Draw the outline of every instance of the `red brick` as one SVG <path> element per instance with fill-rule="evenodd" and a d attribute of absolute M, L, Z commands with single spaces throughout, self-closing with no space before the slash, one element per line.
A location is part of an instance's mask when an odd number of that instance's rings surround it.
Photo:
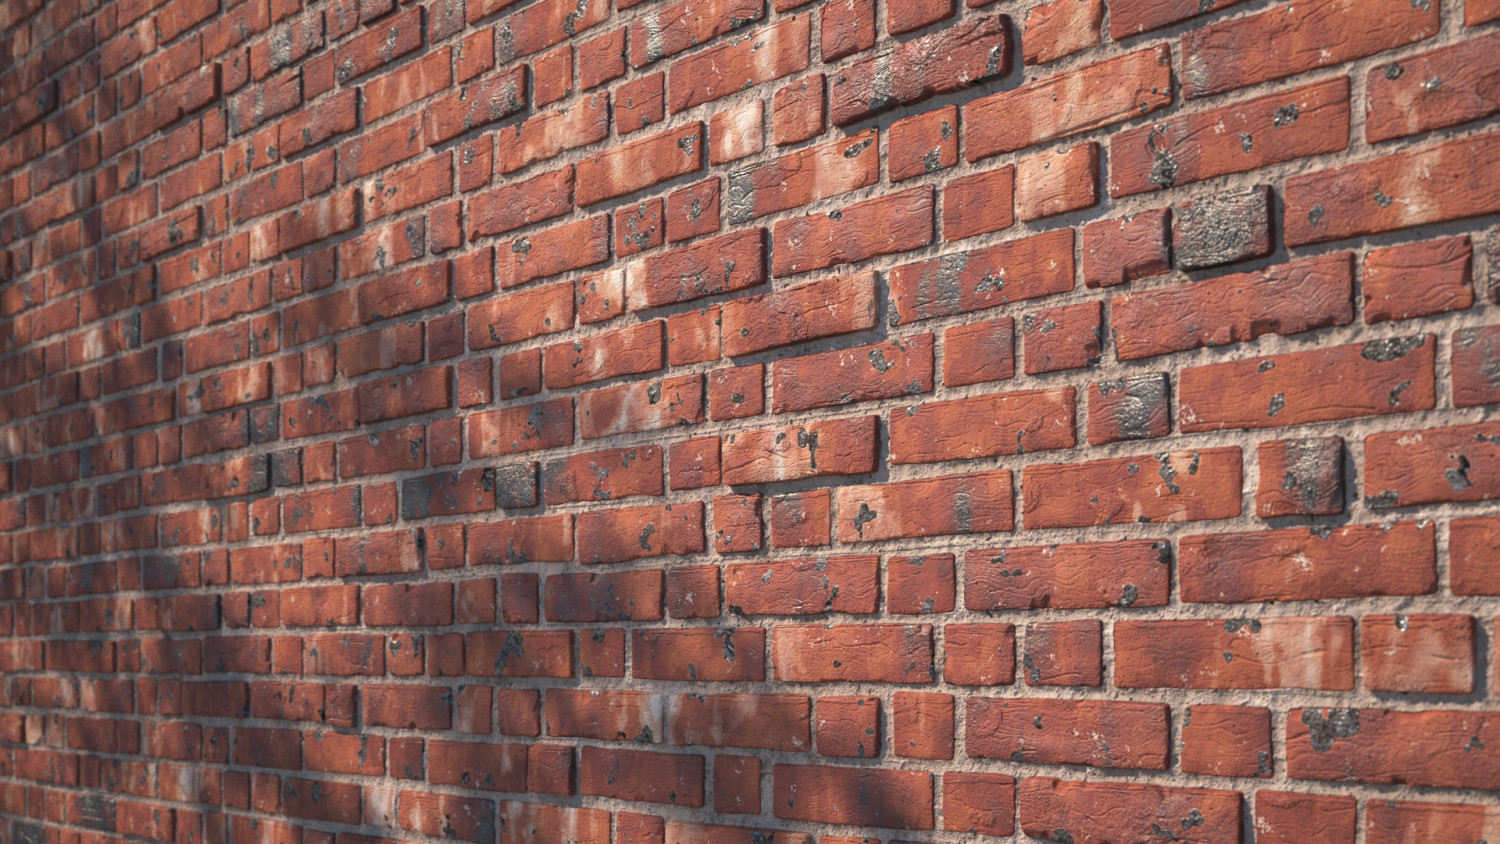
<path fill-rule="evenodd" d="M 633 80 L 618 87 L 615 92 L 614 107 L 617 132 L 622 136 L 648 127 L 663 120 L 665 115 L 665 74 L 658 73 Z"/>
<path fill-rule="evenodd" d="M 950 106 L 893 122 L 889 130 L 887 162 L 890 180 L 896 182 L 938 171 L 956 165 L 958 161 L 958 114 L 956 106 Z"/>
<path fill-rule="evenodd" d="M 1367 811 L 1365 840 L 1371 844 L 1414 844 L 1419 841 L 1447 844 L 1467 840 L 1483 840 L 1493 826 L 1496 813 L 1493 807 L 1444 802 L 1410 802 L 1389 800 L 1371 803 Z M 1342 801 L 1334 806 L 1319 806 L 1316 810 L 1323 814 L 1326 837 L 1318 840 L 1338 844 L 1355 841 L 1356 807 L 1354 798 L 1322 797 L 1323 801 Z M 1279 794 L 1289 805 L 1278 819 L 1286 830 L 1293 828 L 1291 812 L 1299 809 L 1307 812 L 1312 799 L 1303 795 Z M 1275 842 L 1290 841 L 1290 838 L 1276 838 Z"/>
<path fill-rule="evenodd" d="M 668 195 L 666 207 L 666 239 L 670 242 L 676 242 L 720 231 L 720 179 L 714 177 L 676 190 Z"/>
<path fill-rule="evenodd" d="M 1090 302 L 1077 305 L 1063 306 L 1026 314 L 1022 323 L 1023 354 L 1026 374 L 1031 375 L 1063 370 L 1090 367 L 1098 363 L 1102 355 L 1103 333 L 1102 302 Z"/>
<path fill-rule="evenodd" d="M 765 15 L 764 3 L 759 0 L 688 0 L 651 12 L 631 25 L 631 65 L 639 67 L 682 52 L 735 30 L 760 21 Z"/>
<path fill-rule="evenodd" d="M 1348 78 L 1341 78 L 1209 111 L 1178 117 L 1117 134 L 1110 142 L 1110 194 L 1117 197 L 1192 183 L 1219 176 L 1261 168 L 1293 159 L 1341 151 L 1348 147 L 1350 108 Z"/>
<path fill-rule="evenodd" d="M 1074 782 L 1039 777 L 1022 780 L 1018 792 L 1022 832 L 1032 838 L 1049 838 L 1058 830 L 1065 830 L 1079 842 L 1100 842 L 1116 840 L 1149 840 L 1159 831 L 1183 832 L 1182 821 L 1187 818 L 1193 840 L 1214 844 L 1231 844 L 1240 840 L 1241 795 L 1237 792 L 1120 782 Z"/>
<path fill-rule="evenodd" d="M 876 28 L 877 18 L 873 0 L 835 0 L 824 6 L 821 18 L 820 41 L 822 55 L 825 61 L 832 62 L 873 47 L 876 41 Z"/>
<path fill-rule="evenodd" d="M 479 632 L 465 634 L 464 668 L 465 674 L 488 677 L 571 677 L 574 672 L 572 632 L 564 630 L 532 631 L 512 631 L 506 632 Z"/>
<path fill-rule="evenodd" d="M 1119 4 L 1118 12 L 1112 5 L 1110 34 L 1112 38 L 1119 40 L 1144 32 L 1157 29 L 1182 21 L 1235 5 L 1242 0 L 1213 0 L 1207 3 L 1184 0 L 1125 0 Z"/>
<path fill-rule="evenodd" d="M 1022 659 L 1026 684 L 1034 686 L 1099 686 L 1102 682 L 1102 625 L 1098 620 L 1075 621 L 1027 624 Z"/>
<path fill-rule="evenodd" d="M 1494 549 L 1500 548 L 1500 520 L 1481 518 L 1454 519 L 1450 524 L 1450 537 L 1449 541 L 1451 586 L 1455 595 L 1487 595 L 1500 593 L 1500 581 L 1495 578 L 1500 572 L 1500 553 Z"/>
<path fill-rule="evenodd" d="M 1168 253 L 1169 211 L 1149 211 L 1115 220 L 1103 220 L 1087 223 L 1083 228 L 1083 275 L 1086 286 L 1093 288 L 1117 285 L 1166 273 L 1170 268 Z"/>
<path fill-rule="evenodd" d="M 723 479 L 730 484 L 759 483 L 833 474 L 859 474 L 874 471 L 876 456 L 876 417 L 868 416 L 839 420 L 831 420 L 809 425 L 733 434 L 724 437 L 722 449 Z"/>
<path fill-rule="evenodd" d="M 702 167 L 703 126 L 700 122 L 654 134 L 637 141 L 619 145 L 600 155 L 579 161 L 576 171 L 576 198 L 579 206 L 586 206 L 643 189 L 684 174 L 696 171 Z"/>
<path fill-rule="evenodd" d="M 1005 393 L 917 405 L 891 411 L 888 422 L 890 434 L 890 459 L 893 464 L 922 463 L 1016 454 L 1074 447 L 1074 428 L 1075 388 L 1066 387 L 1052 390 Z"/>
<path fill-rule="evenodd" d="M 578 400 L 579 427 L 583 438 L 590 439 L 628 432 L 658 429 L 701 422 L 704 418 L 704 402 L 703 379 L 701 375 L 688 375 L 654 381 L 623 384 L 585 393 Z"/>
<path fill-rule="evenodd" d="M 600 263 L 608 258 L 610 243 L 608 215 L 599 215 L 538 232 L 515 240 L 497 249 L 497 278 L 501 288 L 510 288 L 535 280 Z"/>
<path fill-rule="evenodd" d="M 758 814 L 760 805 L 761 760 L 757 757 L 722 754 L 715 757 L 713 773 L 714 809 L 716 813 L 741 814 Z"/>
<path fill-rule="evenodd" d="M 757 416 L 764 413 L 764 364 L 754 364 L 749 366 L 720 368 L 709 373 L 709 418 L 715 421 L 720 421 Z"/>
<path fill-rule="evenodd" d="M 586 511 L 579 514 L 576 531 L 581 563 L 613 563 L 666 555 L 680 555 L 701 552 L 705 546 L 703 508 L 701 503 L 685 502 L 675 506 L 653 506 Z"/>
<path fill-rule="evenodd" d="M 467 564 L 471 566 L 491 564 L 514 564 L 530 562 L 563 562 L 572 560 L 574 551 L 574 534 L 572 516 L 567 513 L 512 520 L 470 526 L 467 553 Z"/>
<path fill-rule="evenodd" d="M 545 467 L 545 496 L 548 504 L 593 500 L 616 500 L 634 495 L 661 495 L 663 491 L 663 466 L 661 449 L 655 445 L 590 453 L 551 461 Z"/>
<path fill-rule="evenodd" d="M 1039 81 L 969 102 L 964 108 L 963 117 L 967 160 L 976 161 L 1149 114 L 1172 104 L 1170 49 L 1164 44 L 1075 70 L 1054 74 Z M 1098 91 L 1102 94 L 1081 103 L 1067 91 Z"/>
<path fill-rule="evenodd" d="M 667 344 L 667 359 L 670 366 L 685 366 L 695 363 L 718 360 L 721 356 L 720 306 L 711 305 L 668 316 L 666 322 Z"/>
<path fill-rule="evenodd" d="M 608 135 L 608 97 L 597 93 L 582 99 L 568 109 L 545 112 L 498 133 L 495 167 L 496 174 L 507 174 L 521 169 L 531 164 L 552 158 L 564 152 L 603 140 Z"/>
<path fill-rule="evenodd" d="M 698 807 L 704 805 L 704 758 L 700 755 L 660 753 L 612 748 L 584 747 L 581 753 L 580 794 L 657 803 Z"/>
<path fill-rule="evenodd" d="M 636 630 L 632 632 L 633 676 L 638 679 L 723 681 L 764 679 L 764 630 L 755 628 L 740 628 L 733 630 Z"/>
<path fill-rule="evenodd" d="M 513 792 L 524 791 L 527 772 L 525 746 L 513 744 L 500 745 L 434 740 L 428 741 L 428 780 L 434 784 L 461 785 L 476 789 Z"/>
<path fill-rule="evenodd" d="M 751 229 L 696 242 L 691 245 L 649 256 L 627 266 L 625 270 L 624 291 L 629 310 L 638 310 L 692 300 L 718 293 L 735 291 L 764 284 L 766 278 L 764 257 L 765 234 L 763 229 Z"/>
<path fill-rule="evenodd" d="M 1473 305 L 1472 272 L 1473 251 L 1470 239 L 1466 236 L 1373 250 L 1366 255 L 1361 271 L 1365 321 L 1370 324 L 1391 320 L 1398 320 L 1469 308 Z"/>
<path fill-rule="evenodd" d="M 825 97 L 826 91 L 826 78 L 820 74 L 790 83 L 776 92 L 772 104 L 773 138 L 778 147 L 803 142 L 816 137 L 823 132 L 826 121 Z"/>
<path fill-rule="evenodd" d="M 1166 704 L 1091 700 L 1058 700 L 978 697 L 967 699 L 967 754 L 973 758 L 1056 764 L 1072 764 L 1106 768 L 1166 769 L 1169 755 L 1169 709 Z"/>
<path fill-rule="evenodd" d="M 358 415 L 362 425 L 429 413 L 453 406 L 453 381 L 452 368 L 444 366 L 425 369 L 363 382 L 357 388 Z"/>
<path fill-rule="evenodd" d="M 468 236 L 471 240 L 488 235 L 501 234 L 535 223 L 566 214 L 573 209 L 574 168 L 570 165 L 519 182 L 503 185 L 489 191 L 477 194 L 470 199 Z"/>
<path fill-rule="evenodd" d="M 804 149 L 758 165 L 749 166 L 730 172 L 727 193 L 727 220 L 730 224 L 746 222 L 757 217 L 797 207 L 852 191 L 873 184 L 878 178 L 879 153 L 878 132 L 871 130 L 833 143 Z"/>
<path fill-rule="evenodd" d="M 1014 321 L 1010 316 L 999 319 L 959 326 L 946 330 L 943 334 L 943 386 L 950 387 L 1007 380 L 1015 376 Z"/>
<path fill-rule="evenodd" d="M 709 162 L 715 166 L 737 160 L 761 151 L 764 144 L 764 101 L 756 99 L 736 108 L 714 114 L 709 121 Z"/>
<path fill-rule="evenodd" d="M 879 755 L 881 744 L 879 697 L 825 697 L 818 700 L 814 728 L 818 755 L 832 757 L 868 758 Z"/>
<path fill-rule="evenodd" d="M 411 791 L 400 791 L 398 799 L 398 821 L 401 828 L 430 836 L 441 836 L 478 843 L 491 840 L 495 822 L 494 805 L 489 801 Z"/>
<path fill-rule="evenodd" d="M 991 171 L 952 179 L 943 190 L 943 225 L 944 239 L 950 242 L 985 233 L 1002 230 L 1013 225 L 1015 218 L 1012 196 L 1014 191 L 1015 167 L 1008 165 Z"/>
<path fill-rule="evenodd" d="M 1059 0 L 1034 7 L 1027 13 L 1023 43 L 1023 57 L 1028 66 L 1048 63 L 1098 44 L 1103 16 L 1103 3 L 1098 0 Z"/>
<path fill-rule="evenodd" d="M 1269 710 L 1258 707 L 1199 705 L 1189 707 L 1185 715 L 1182 736 L 1181 764 L 1185 772 L 1213 776 L 1270 778 L 1273 773 L 1271 762 L 1271 718 Z"/>
<path fill-rule="evenodd" d="M 563 99 L 572 93 L 573 65 L 573 54 L 572 47 L 565 45 L 553 50 L 536 60 L 532 67 L 533 103 L 538 106 L 552 103 Z"/>
<path fill-rule="evenodd" d="M 372 27 L 359 36 L 345 42 L 335 54 L 335 64 L 339 81 L 343 83 L 370 72 L 395 59 L 420 48 L 423 39 L 422 14 L 418 9 L 410 9 L 405 13 L 388 21 L 384 25 Z"/>
<path fill-rule="evenodd" d="M 846 126 L 895 107 L 916 103 L 936 95 L 958 91 L 992 78 L 1010 74 L 1012 61 L 1009 19 L 1003 15 L 957 22 L 938 32 L 914 40 L 894 41 L 887 47 L 844 67 L 833 79 L 830 91 L 830 115 L 835 126 Z"/>
<path fill-rule="evenodd" d="M 944 830 L 1010 837 L 1015 832 L 1015 779 L 1002 774 L 949 772 L 942 776 Z"/>
<path fill-rule="evenodd" d="M 447 626 L 453 624 L 453 589 L 450 583 L 427 583 L 423 584 L 377 584 L 364 587 L 361 598 L 363 622 L 370 627 L 393 626 Z"/>
<path fill-rule="evenodd" d="M 777 276 L 791 275 L 914 249 L 929 243 L 933 240 L 933 194 L 931 188 L 919 187 L 852 205 L 826 215 L 817 215 L 780 221 L 774 226 L 773 270 Z"/>
<path fill-rule="evenodd" d="M 786 694 L 762 695 L 732 694 L 728 695 L 677 695 L 668 700 L 669 739 L 672 744 L 807 751 L 811 749 L 809 700 L 806 696 Z"/>
<path fill-rule="evenodd" d="M 1093 382 L 1088 389 L 1088 439 L 1090 446 L 1122 441 L 1158 438 L 1171 434 L 1169 386 L 1169 376 L 1165 373 L 1148 373 L 1111 381 Z"/>
<path fill-rule="evenodd" d="M 1224 21 L 1186 32 L 1183 37 L 1183 96 L 1189 100 L 1360 58 L 1429 37 L 1438 31 L 1438 10 L 1388 2 L 1356 9 L 1325 1 L 1301 6 L 1275 9 L 1255 15 Z M 1287 39 L 1296 39 L 1295 44 L 1316 45 L 1252 57 L 1241 50 L 1250 44 L 1295 43 Z"/>
<path fill-rule="evenodd" d="M 470 457 L 477 458 L 543 450 L 573 444 L 573 408 L 571 399 L 561 398 L 528 405 L 476 414 L 469 418 Z"/>
<path fill-rule="evenodd" d="M 1341 437 L 1317 439 L 1272 441 L 1261 443 L 1258 450 L 1260 476 L 1257 497 L 1257 514 L 1264 518 L 1288 515 L 1333 515 L 1343 512 L 1344 501 L 1343 464 L 1344 449 Z"/>
<path fill-rule="evenodd" d="M 1030 465 L 1022 473 L 1023 517 L 1027 529 L 1154 521 L 1185 521 L 1231 518 L 1240 514 L 1241 456 L 1238 447 L 1232 447 L 1114 459 L 1074 465 Z"/>
<path fill-rule="evenodd" d="M 814 547 L 830 544 L 831 522 L 830 512 L 831 494 L 827 489 L 778 496 L 771 498 L 771 543 L 773 547 Z"/>
<path fill-rule="evenodd" d="M 1116 297 L 1111 305 L 1119 359 L 1135 359 L 1206 346 L 1218 346 L 1251 340 L 1268 333 L 1291 335 L 1332 325 L 1346 324 L 1353 320 L 1351 263 L 1347 252 L 1276 265 L 1260 270 Z"/>
<path fill-rule="evenodd" d="M 1365 442 L 1365 493 L 1368 506 L 1380 508 L 1439 502 L 1488 500 L 1500 495 L 1495 471 L 1500 453 L 1495 447 L 1500 439 L 1500 431 L 1494 424 L 1482 423 L 1475 425 L 1430 429 L 1419 432 L 1395 432 L 1371 435 Z"/>
<path fill-rule="evenodd" d="M 950 554 L 931 554 L 926 556 L 893 557 L 888 560 L 886 574 L 887 611 L 893 614 L 916 615 L 952 612 L 955 602 L 954 556 Z"/>
<path fill-rule="evenodd" d="M 1023 159 L 1016 166 L 1015 211 L 1021 220 L 1028 221 L 1090 207 L 1099 201 L 1098 144 L 1086 143 L 1060 153 L 1045 153 Z"/>
<path fill-rule="evenodd" d="M 1429 409 L 1436 403 L 1434 376 L 1435 337 L 1420 335 L 1185 369 L 1179 378 L 1179 419 L 1182 432 L 1244 428 L 1272 427 Z M 1306 380 L 1315 374 L 1340 385 L 1335 394 Z"/>
<path fill-rule="evenodd" d="M 1226 602 L 1277 601 L 1424 594 L 1436 590 L 1436 556 L 1432 526 L 1420 527 L 1414 522 L 1398 522 L 1391 526 L 1363 525 L 1339 528 L 1327 533 L 1295 529 L 1263 533 L 1186 537 L 1180 544 L 1180 575 L 1184 600 Z"/>
<path fill-rule="evenodd" d="M 1473 619 L 1466 615 L 1365 615 L 1361 622 L 1362 677 L 1364 687 L 1370 691 L 1438 694 L 1467 694 L 1473 690 L 1475 648 Z"/>
<path fill-rule="evenodd" d="M 1476 216 L 1500 210 L 1500 192 L 1477 176 L 1491 170 L 1500 159 L 1500 135 L 1490 134 L 1441 143 L 1341 167 L 1288 178 L 1286 185 L 1284 235 L 1287 245 L 1294 246 Z M 1390 21 L 1400 15 L 1393 12 Z"/>
<path fill-rule="evenodd" d="M 1340 617 L 1308 618 L 1275 618 L 1257 620 L 1174 620 L 1117 622 L 1114 627 L 1115 659 L 1115 685 L 1121 688 L 1182 688 L 1215 689 L 1303 688 L 1347 691 L 1353 689 L 1353 620 Z"/>
<path fill-rule="evenodd" d="M 777 763 L 773 770 L 775 815 L 779 818 L 845 825 L 871 826 L 889 829 L 932 829 L 934 825 L 933 777 L 929 772 L 801 765 Z M 855 801 L 847 800 L 849 794 L 867 795 L 867 799 Z"/>
<path fill-rule="evenodd" d="M 660 246 L 664 240 L 665 226 L 663 218 L 663 201 L 659 198 L 643 200 L 636 204 L 623 206 L 615 212 L 614 224 L 615 232 L 615 254 L 622 257 Z M 620 278 L 620 273 L 607 273 L 603 275 Z"/>
<path fill-rule="evenodd" d="M 878 604 L 877 558 L 873 556 L 840 556 L 730 565 L 725 573 L 725 603 L 748 615 L 805 615 L 829 612 L 874 613 Z"/>
<path fill-rule="evenodd" d="M 605 810 L 588 808 L 572 808 L 544 804 L 509 801 L 501 801 L 498 814 L 501 844 L 530 844 L 534 842 L 570 840 L 582 844 L 608 844 L 611 813 Z"/>
<path fill-rule="evenodd" d="M 548 576 L 544 587 L 545 611 L 548 621 L 583 622 L 653 621 L 662 619 L 663 576 L 661 571 L 633 571 L 607 574 L 596 573 Z"/>
<path fill-rule="evenodd" d="M 930 625 L 867 625 L 863 626 L 807 627 L 777 627 L 773 643 L 773 658 L 778 679 L 789 682 L 844 682 L 926 683 L 932 678 L 933 648 Z"/>
<path fill-rule="evenodd" d="M 758 494 L 721 496 L 714 499 L 713 528 L 716 552 L 720 554 L 755 552 L 762 548 L 764 531 L 761 516 L 762 497 Z"/>
<path fill-rule="evenodd" d="M 1293 779 L 1393 784 L 1453 788 L 1483 788 L 1494 781 L 1500 762 L 1500 753 L 1491 742 L 1500 722 L 1491 711 L 1395 711 L 1379 709 L 1293 709 L 1288 713 L 1286 743 L 1287 772 Z"/>
<path fill-rule="evenodd" d="M 748 88 L 805 70 L 809 64 L 810 16 L 800 15 L 787 18 L 759 30 L 756 38 L 729 42 L 673 62 L 669 70 L 668 87 L 668 105 L 673 114 L 721 98 Z"/>
<path fill-rule="evenodd" d="M 870 346 L 857 347 L 775 361 L 772 374 L 773 412 L 779 413 L 929 392 L 933 384 L 933 335 L 924 334 Z"/>
<path fill-rule="evenodd" d="M 891 322 L 898 324 L 992 308 L 1012 302 L 1070 291 L 1074 288 L 1073 231 L 1063 229 L 931 260 L 896 267 L 888 274 L 891 293 Z"/>
<path fill-rule="evenodd" d="M 1491 84 L 1489 77 L 1495 70 L 1495 56 L 1500 40 L 1491 36 L 1475 38 L 1447 47 L 1396 61 L 1384 67 L 1371 68 L 1365 84 L 1369 107 L 1365 129 L 1367 139 L 1373 142 L 1386 140 L 1466 122 L 1495 114 L 1498 108 L 1487 93 Z"/>
<path fill-rule="evenodd" d="M 1014 524 L 1010 471 L 951 476 L 864 486 L 844 486 L 837 490 L 839 517 L 838 536 L 842 543 L 937 535 L 957 535 L 1011 530 Z"/>

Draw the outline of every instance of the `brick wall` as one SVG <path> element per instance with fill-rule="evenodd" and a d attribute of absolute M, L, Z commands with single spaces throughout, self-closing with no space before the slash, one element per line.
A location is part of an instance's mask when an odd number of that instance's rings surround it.
<path fill-rule="evenodd" d="M 350 844 L 443 838 L 486 844 L 834 844 L 973 841 L 1460 844 L 1500 837 L 1500 3 L 1495 0 L 1020 0 L 4 0 L 0 5 L 0 788 L 0 843 Z"/>

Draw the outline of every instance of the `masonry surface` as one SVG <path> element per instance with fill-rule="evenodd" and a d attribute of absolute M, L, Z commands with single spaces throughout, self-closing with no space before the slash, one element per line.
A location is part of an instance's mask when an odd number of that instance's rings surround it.
<path fill-rule="evenodd" d="M 452 840 L 485 844 L 949 844 L 1006 839 L 1085 843 L 1466 844 L 1500 839 L 1500 0 L 375 0 L 2 0 L 0 36 L 0 843 L 340 844 Z"/>

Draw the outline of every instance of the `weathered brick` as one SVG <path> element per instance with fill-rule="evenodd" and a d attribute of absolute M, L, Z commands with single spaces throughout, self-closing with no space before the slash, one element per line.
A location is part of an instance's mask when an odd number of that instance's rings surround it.
<path fill-rule="evenodd" d="M 912 104 L 936 95 L 955 91 L 1010 72 L 1012 61 L 1009 18 L 992 16 L 955 24 L 939 32 L 917 39 L 897 42 L 846 67 L 833 78 L 830 90 L 830 115 L 835 126 L 846 126 L 895 107 Z"/>
<path fill-rule="evenodd" d="M 1261 428 L 1427 409 L 1436 404 L 1434 376 L 1435 337 L 1418 335 L 1269 357 L 1185 369 L 1179 379 L 1180 427 L 1185 432 L 1240 428 Z M 1336 396 L 1323 389 L 1312 389 L 1308 378 L 1313 372 L 1340 384 Z"/>
<path fill-rule="evenodd" d="M 1116 297 L 1111 305 L 1118 358 L 1125 361 L 1207 346 L 1218 346 L 1251 340 L 1268 333 L 1288 335 L 1333 325 L 1346 324 L 1353 320 L 1353 274 L 1349 255 L 1340 253 L 1275 265 L 1270 268 Z"/>
<path fill-rule="evenodd" d="M 930 243 L 933 238 L 933 191 L 927 187 L 920 187 L 851 205 L 827 215 L 817 215 L 780 221 L 773 228 L 773 270 L 777 276 L 791 275 L 910 250 Z"/>
<path fill-rule="evenodd" d="M 1436 9 L 1388 2 L 1356 8 L 1324 1 L 1301 6 L 1268 10 L 1262 13 L 1220 22 L 1183 34 L 1183 96 L 1189 100 L 1356 59 L 1429 37 L 1437 31 L 1439 16 Z M 1242 49 L 1251 44 L 1287 43 L 1288 50 L 1251 55 Z"/>
<path fill-rule="evenodd" d="M 772 370 L 773 412 L 779 413 L 929 392 L 933 384 L 933 338 L 931 333 L 879 344 L 780 360 L 775 363 Z"/>
<path fill-rule="evenodd" d="M 1286 244 L 1294 246 L 1459 219 L 1493 212 L 1500 207 L 1500 191 L 1477 176 L 1490 171 L 1500 159 L 1500 135 L 1490 134 L 1450 141 L 1287 179 L 1285 191 L 1286 209 L 1284 227 Z"/>
<path fill-rule="evenodd" d="M 1074 287 L 1073 232 L 1063 229 L 932 260 L 895 267 L 889 274 L 892 322 L 897 324 L 991 308 L 1012 302 L 1069 291 Z"/>
<path fill-rule="evenodd" d="M 1295 618 L 1279 617 L 1259 619 L 1130 621 L 1115 623 L 1115 685 L 1122 688 L 1189 688 L 1214 689 L 1302 688 L 1349 691 L 1354 686 L 1353 620 L 1343 617 Z"/>
<path fill-rule="evenodd" d="M 1062 389 L 995 394 L 951 401 L 927 403 L 891 411 L 888 422 L 890 434 L 890 459 L 893 464 L 936 462 L 1025 453 L 1074 447 L 1076 389 L 1067 387 Z"/>
<path fill-rule="evenodd" d="M 1034 465 L 1025 468 L 1022 479 L 1022 519 L 1027 529 L 1160 521 L 1192 521 L 1230 518 L 1240 515 L 1242 462 L 1239 447 L 1230 447 L 1112 459 L 1080 464 Z"/>
<path fill-rule="evenodd" d="M 838 535 L 841 542 L 873 541 L 910 537 L 1010 531 L 1014 524 L 1010 471 L 1001 471 L 862 486 L 844 486 L 837 490 L 839 514 Z"/>
<path fill-rule="evenodd" d="M 1350 110 L 1349 82 L 1346 77 L 1221 108 L 1166 120 L 1117 134 L 1110 142 L 1111 173 L 1110 194 L 1117 197 L 1188 184 L 1223 175 L 1243 172 L 1298 158 L 1340 151 L 1348 147 Z"/>
<path fill-rule="evenodd" d="M 744 89 L 805 70 L 809 63 L 811 15 L 797 15 L 785 18 L 759 31 L 758 37 L 734 40 L 673 62 L 668 74 L 668 104 L 673 114 L 736 93 Z"/>
<path fill-rule="evenodd" d="M 1164 44 L 1076 70 L 1055 74 L 1037 82 L 970 102 L 964 108 L 963 117 L 967 160 L 976 161 L 1126 120 L 1165 108 L 1172 103 L 1170 49 Z M 1080 103 L 1066 92 L 1082 90 L 1108 92 Z"/>
<path fill-rule="evenodd" d="M 826 475 L 862 474 L 875 471 L 877 419 L 873 415 L 848 419 L 829 420 L 808 425 L 731 434 L 724 437 L 720 451 L 723 482 L 730 484 L 763 483 Z"/>

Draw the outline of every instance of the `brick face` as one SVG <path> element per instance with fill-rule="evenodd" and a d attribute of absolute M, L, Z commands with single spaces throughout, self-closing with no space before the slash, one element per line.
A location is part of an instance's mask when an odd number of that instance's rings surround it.
<path fill-rule="evenodd" d="M 993 0 L 0 0 L 0 841 L 574 844 L 953 844 L 975 840 L 1411 843 L 1500 839 L 1500 517 L 1500 2 L 1470 1 Z"/>

